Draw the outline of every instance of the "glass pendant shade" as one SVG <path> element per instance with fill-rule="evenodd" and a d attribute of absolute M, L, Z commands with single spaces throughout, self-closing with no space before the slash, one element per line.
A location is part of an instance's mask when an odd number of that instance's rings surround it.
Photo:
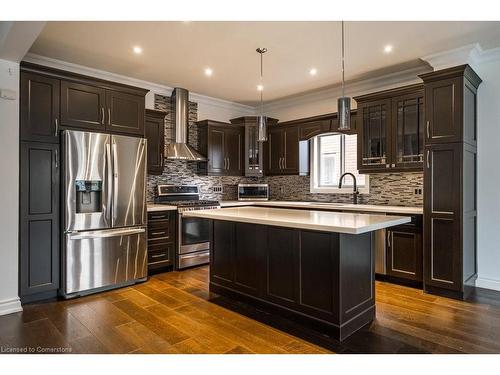
<path fill-rule="evenodd" d="M 342 97 L 338 98 L 338 129 L 341 130 L 349 130 L 350 128 L 350 120 L 351 102 L 351 98 L 349 97 Z"/>
<path fill-rule="evenodd" d="M 267 133 L 267 117 L 262 115 L 261 114 L 258 118 L 257 124 L 258 128 L 258 141 L 260 142 L 264 142 L 268 140 Z"/>

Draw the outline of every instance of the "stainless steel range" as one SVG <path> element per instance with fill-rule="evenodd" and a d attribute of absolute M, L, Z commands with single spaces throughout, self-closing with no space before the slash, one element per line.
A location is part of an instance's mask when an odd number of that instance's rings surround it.
<path fill-rule="evenodd" d="M 177 228 L 178 232 L 178 239 L 176 259 L 176 269 L 180 269 L 209 263 L 210 250 L 209 231 L 209 220 L 206 219 L 185 217 L 182 213 L 193 210 L 220 209 L 219 201 L 201 200 L 198 186 L 194 185 L 158 185 L 155 203 L 173 205 L 177 206 L 178 216 Z"/>

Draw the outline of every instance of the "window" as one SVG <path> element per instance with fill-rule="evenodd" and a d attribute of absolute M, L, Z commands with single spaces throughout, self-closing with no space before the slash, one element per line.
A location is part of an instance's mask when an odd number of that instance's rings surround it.
<path fill-rule="evenodd" d="M 357 135 L 332 134 L 315 136 L 312 140 L 311 181 L 311 192 L 322 193 L 348 193 L 352 192 L 353 181 L 352 177 L 346 176 L 343 181 L 342 188 L 338 189 L 339 180 L 341 175 L 346 172 L 352 173 L 356 176 L 357 184 L 360 193 L 368 193 L 369 179 L 367 175 L 359 175 L 357 169 Z"/>

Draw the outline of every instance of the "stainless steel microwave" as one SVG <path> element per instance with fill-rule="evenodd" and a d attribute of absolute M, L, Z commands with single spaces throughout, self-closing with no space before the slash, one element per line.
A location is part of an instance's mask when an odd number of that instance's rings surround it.
<path fill-rule="evenodd" d="M 238 184 L 238 200 L 245 201 L 245 200 L 249 201 L 256 200 L 269 200 L 269 184 Z"/>

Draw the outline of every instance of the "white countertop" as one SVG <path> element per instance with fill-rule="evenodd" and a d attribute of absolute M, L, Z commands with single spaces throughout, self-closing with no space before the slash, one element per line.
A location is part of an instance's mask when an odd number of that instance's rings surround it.
<path fill-rule="evenodd" d="M 392 226 L 403 224 L 410 222 L 410 217 L 352 213 L 308 210 L 301 210 L 281 208 L 246 206 L 248 207 L 236 207 L 207 210 L 189 211 L 182 214 L 185 216 L 256 224 L 323 231 L 353 234 L 360 234 Z"/>
<path fill-rule="evenodd" d="M 221 201 L 220 203 L 221 207 L 252 206 L 257 206 L 276 207 L 318 209 L 326 210 L 347 211 L 368 212 L 405 214 L 412 215 L 423 215 L 423 207 L 417 207 L 392 206 L 384 205 L 373 205 L 341 203 L 316 202 L 290 201 L 275 201 L 271 200 L 269 201 Z"/>
<path fill-rule="evenodd" d="M 177 210 L 177 207 L 175 206 L 160 204 L 148 203 L 147 206 L 147 210 L 148 212 L 161 211 L 166 211 Z"/>

